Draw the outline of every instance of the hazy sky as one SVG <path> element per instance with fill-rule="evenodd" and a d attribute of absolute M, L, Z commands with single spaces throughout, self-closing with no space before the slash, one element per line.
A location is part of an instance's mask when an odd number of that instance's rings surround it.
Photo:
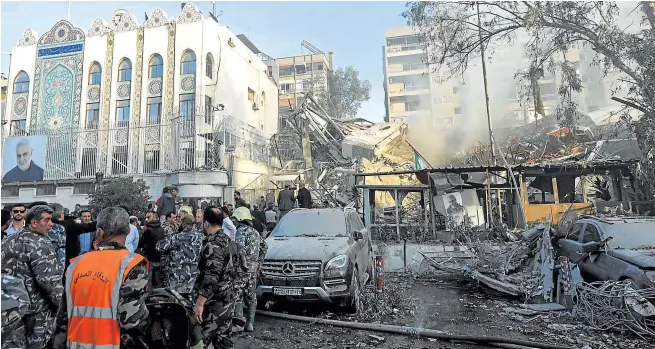
<path fill-rule="evenodd" d="M 372 85 L 371 99 L 362 105 L 358 116 L 374 121 L 382 121 L 385 113 L 382 62 L 382 46 L 384 42 L 384 30 L 407 25 L 401 14 L 405 7 L 405 2 L 216 2 L 217 9 L 224 11 L 219 21 L 225 24 L 236 34 L 245 33 L 260 50 L 273 57 L 291 56 L 303 53 L 300 45 L 303 40 L 307 40 L 325 52 L 334 51 L 334 60 L 336 67 L 353 66 L 360 71 L 362 78 L 370 80 Z M 3 1 L 1 5 L 2 73 L 8 73 L 8 56 L 3 52 L 9 52 L 26 28 L 34 29 L 40 35 L 50 29 L 58 20 L 67 18 L 69 2 L 9 2 Z M 149 1 L 137 2 L 101 2 L 73 1 L 71 7 L 71 22 L 80 27 L 86 32 L 96 17 L 101 17 L 110 22 L 113 12 L 118 9 L 124 9 L 134 14 L 140 24 L 144 22 L 144 12 L 150 14 L 154 8 L 161 7 L 171 18 L 181 13 L 180 2 Z M 196 6 L 206 15 L 213 7 L 210 1 L 195 1 Z"/>

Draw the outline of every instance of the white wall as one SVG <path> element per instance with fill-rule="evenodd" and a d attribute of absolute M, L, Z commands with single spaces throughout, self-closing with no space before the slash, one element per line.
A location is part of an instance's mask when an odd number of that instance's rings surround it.
<path fill-rule="evenodd" d="M 36 188 L 19 188 L 19 197 L 2 197 L 2 204 L 5 205 L 15 203 L 23 203 L 25 204 L 37 201 L 45 201 L 49 203 L 61 203 L 65 208 L 69 208 L 72 212 L 76 204 L 84 205 L 88 204 L 88 200 L 86 198 L 87 194 L 73 194 L 73 186 L 62 186 L 56 188 L 56 195 L 36 196 Z"/>
<path fill-rule="evenodd" d="M 13 113 L 13 84 L 19 72 L 24 71 L 28 74 L 30 81 L 28 99 L 27 114 L 26 125 L 29 127 L 32 107 L 32 98 L 34 87 L 34 81 L 35 77 L 34 73 L 36 65 L 36 55 L 37 47 L 35 44 L 30 46 L 14 47 L 11 52 L 8 79 L 6 102 L 6 120 L 10 120 Z M 33 32 L 37 38 L 39 37 L 37 33 Z M 9 122 L 6 126 L 9 127 Z"/>
<path fill-rule="evenodd" d="M 246 47 L 228 28 L 209 19 L 205 21 L 205 43 L 210 46 L 217 65 L 220 61 L 220 68 L 217 74 L 217 81 L 207 83 L 217 83 L 213 99 L 218 103 L 225 104 L 225 114 L 230 115 L 248 124 L 263 133 L 264 137 L 269 138 L 277 132 L 278 104 L 278 87 L 266 77 L 267 65 Z M 248 100 L 248 88 L 255 90 L 255 99 L 260 109 L 256 111 L 252 109 L 252 102 Z M 263 91 L 266 96 L 266 104 L 261 108 L 261 95 Z M 227 43 L 230 39 L 234 44 L 234 48 Z"/>
<path fill-rule="evenodd" d="M 146 124 L 147 116 L 148 81 L 149 79 L 149 65 L 151 57 L 155 54 L 159 54 L 162 58 L 164 63 L 163 68 L 164 75 L 161 80 L 164 82 L 162 92 L 162 107 L 166 107 L 164 105 L 165 97 L 170 87 L 165 84 L 166 80 L 166 72 L 168 68 L 167 58 L 168 36 L 168 32 L 165 26 L 150 28 L 144 28 L 143 56 L 142 79 L 142 86 L 141 119 L 141 123 L 142 125 Z M 164 112 L 162 109 L 162 120 L 164 116 Z"/>

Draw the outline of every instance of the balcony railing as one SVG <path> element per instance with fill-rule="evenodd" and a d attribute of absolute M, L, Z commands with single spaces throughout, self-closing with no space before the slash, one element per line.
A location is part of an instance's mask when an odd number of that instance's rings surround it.
<path fill-rule="evenodd" d="M 424 50 L 425 46 L 421 44 L 405 44 L 403 45 L 399 45 L 387 46 L 387 52 L 390 53 L 395 53 L 407 51 L 422 50 Z"/>

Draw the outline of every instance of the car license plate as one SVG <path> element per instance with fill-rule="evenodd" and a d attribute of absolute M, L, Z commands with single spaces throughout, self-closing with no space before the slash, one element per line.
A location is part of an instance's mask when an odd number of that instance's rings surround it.
<path fill-rule="evenodd" d="M 291 296 L 301 296 L 303 292 L 303 289 L 299 288 L 274 288 L 273 291 L 274 295 Z"/>

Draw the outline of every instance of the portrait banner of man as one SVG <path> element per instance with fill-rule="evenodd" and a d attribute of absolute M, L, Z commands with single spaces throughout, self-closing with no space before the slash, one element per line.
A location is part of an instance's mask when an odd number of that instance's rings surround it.
<path fill-rule="evenodd" d="M 453 192 L 443 196 L 444 203 L 446 210 L 448 222 L 447 226 L 450 227 L 453 225 L 459 225 L 463 224 L 468 214 L 466 208 L 462 204 L 462 198 L 460 192 Z"/>
<path fill-rule="evenodd" d="M 18 181 L 36 181 L 43 180 L 47 145 L 47 136 L 28 136 L 26 137 L 8 137 L 5 142 L 4 146 L 3 167 L 3 181 L 7 182 Z"/>

